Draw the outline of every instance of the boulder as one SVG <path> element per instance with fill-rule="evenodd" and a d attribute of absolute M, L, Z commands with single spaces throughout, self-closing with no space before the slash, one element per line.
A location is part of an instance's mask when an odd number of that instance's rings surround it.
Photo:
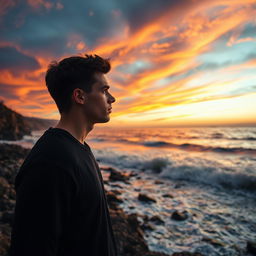
<path fill-rule="evenodd" d="M 182 221 L 186 220 L 188 218 L 188 214 L 187 211 L 180 212 L 176 210 L 177 211 L 174 211 L 171 216 L 171 217 L 173 220 Z"/>
<path fill-rule="evenodd" d="M 123 199 L 121 199 L 113 192 L 112 191 L 108 191 L 106 194 L 107 199 L 109 203 L 115 202 L 120 203 L 124 202 L 121 200 Z"/>
<path fill-rule="evenodd" d="M 138 200 L 145 202 L 154 202 L 155 204 L 156 200 L 155 199 L 148 196 L 144 194 L 140 193 L 138 196 Z"/>
<path fill-rule="evenodd" d="M 158 216 L 156 215 L 152 217 L 149 219 L 152 223 L 153 222 L 158 225 L 163 224 L 164 224 L 164 221 Z"/>
<path fill-rule="evenodd" d="M 166 198 L 174 198 L 174 196 L 170 194 L 163 194 L 162 196 Z"/>
<path fill-rule="evenodd" d="M 114 169 L 112 169 L 110 173 L 109 180 L 112 181 L 121 181 L 127 183 L 128 183 L 128 181 L 129 177 Z"/>
<path fill-rule="evenodd" d="M 164 184 L 164 182 L 159 180 L 157 180 L 153 183 L 158 184 Z"/>

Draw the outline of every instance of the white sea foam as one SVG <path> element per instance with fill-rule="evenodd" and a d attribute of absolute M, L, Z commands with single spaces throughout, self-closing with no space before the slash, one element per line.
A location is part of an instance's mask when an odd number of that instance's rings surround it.
<path fill-rule="evenodd" d="M 95 151 L 98 160 L 106 164 L 109 164 L 121 169 L 125 168 L 143 171 L 151 171 L 156 175 L 174 180 L 182 180 L 226 188 L 247 190 L 254 192 L 256 191 L 256 171 L 251 169 L 245 168 L 243 165 L 239 166 L 234 162 L 230 161 L 230 164 L 228 168 L 219 161 L 213 159 L 209 159 L 198 157 L 185 157 L 181 160 L 181 154 L 177 153 L 161 156 L 161 154 L 157 155 L 152 152 L 152 154 L 139 153 L 135 154 L 124 154 L 118 151 L 106 149 L 104 150 L 99 150 Z"/>

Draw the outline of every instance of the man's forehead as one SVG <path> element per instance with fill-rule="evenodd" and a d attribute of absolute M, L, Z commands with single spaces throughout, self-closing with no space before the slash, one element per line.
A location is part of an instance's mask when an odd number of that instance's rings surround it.
<path fill-rule="evenodd" d="M 106 76 L 102 73 L 96 73 L 95 76 L 96 80 L 96 84 L 99 86 L 106 85 L 108 85 L 108 82 Z"/>

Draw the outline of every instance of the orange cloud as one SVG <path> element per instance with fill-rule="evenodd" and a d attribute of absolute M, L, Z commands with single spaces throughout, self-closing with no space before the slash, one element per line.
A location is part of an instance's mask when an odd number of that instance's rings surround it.
<path fill-rule="evenodd" d="M 251 36 L 240 38 L 247 23 L 255 24 L 256 11 L 254 5 L 256 0 L 222 0 L 215 1 L 189 1 L 182 6 L 168 9 L 157 18 L 149 22 L 132 34 L 129 23 L 125 24 L 116 37 L 98 39 L 98 45 L 90 48 L 84 43 L 83 35 L 75 34 L 69 35 L 66 46 L 70 50 L 75 52 L 88 51 L 107 57 L 111 57 L 112 69 L 109 79 L 117 100 L 114 106 L 113 118 L 123 118 L 127 115 L 153 115 L 155 111 L 164 112 L 167 108 L 217 100 L 232 99 L 238 95 L 225 94 L 225 90 L 239 82 L 243 83 L 250 82 L 250 75 L 246 75 L 246 78 L 240 79 L 231 75 L 254 68 L 256 64 L 255 59 L 220 68 L 213 75 L 216 79 L 208 80 L 204 77 L 206 72 L 200 69 L 201 63 L 197 57 L 204 53 L 214 51 L 214 44 L 221 38 L 226 35 L 226 40 L 223 44 L 231 48 L 240 43 L 247 42 L 254 42 L 255 38 Z M 27 74 L 14 75 L 8 70 L 1 71 L 0 83 L 8 85 L 19 99 L 9 99 L 9 104 L 16 104 L 16 109 L 27 115 L 35 115 L 39 113 L 43 116 L 55 115 L 57 119 L 56 107 L 48 94 L 43 81 L 45 71 L 51 59 L 50 54 L 38 53 L 35 57 L 40 64 L 40 68 Z M 34 8 L 38 8 L 42 6 L 47 9 L 57 7 L 47 1 L 39 0 L 34 1 L 28 0 L 29 4 Z M 122 12 L 118 10 L 113 10 L 110 14 L 116 18 L 121 18 Z M 177 117 L 185 118 L 193 114 L 179 113 Z M 160 118 L 162 121 L 170 119 L 168 115 Z M 21 47 L 16 45 L 17 49 L 22 52 Z M 136 66 L 138 62 L 142 62 L 142 66 Z M 229 79 L 225 78 L 225 74 L 230 75 Z M 11 4 L 2 9 L 7 10 Z M 158 119 L 150 117 L 150 120 Z M 94 12 L 89 15 L 94 16 Z M 143 63 L 148 63 L 145 67 Z"/>

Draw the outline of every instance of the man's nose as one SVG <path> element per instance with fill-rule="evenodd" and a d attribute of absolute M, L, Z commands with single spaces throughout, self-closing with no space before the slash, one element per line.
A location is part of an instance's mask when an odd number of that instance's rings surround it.
<path fill-rule="evenodd" d="M 116 100 L 109 92 L 109 102 L 114 103 Z"/>

